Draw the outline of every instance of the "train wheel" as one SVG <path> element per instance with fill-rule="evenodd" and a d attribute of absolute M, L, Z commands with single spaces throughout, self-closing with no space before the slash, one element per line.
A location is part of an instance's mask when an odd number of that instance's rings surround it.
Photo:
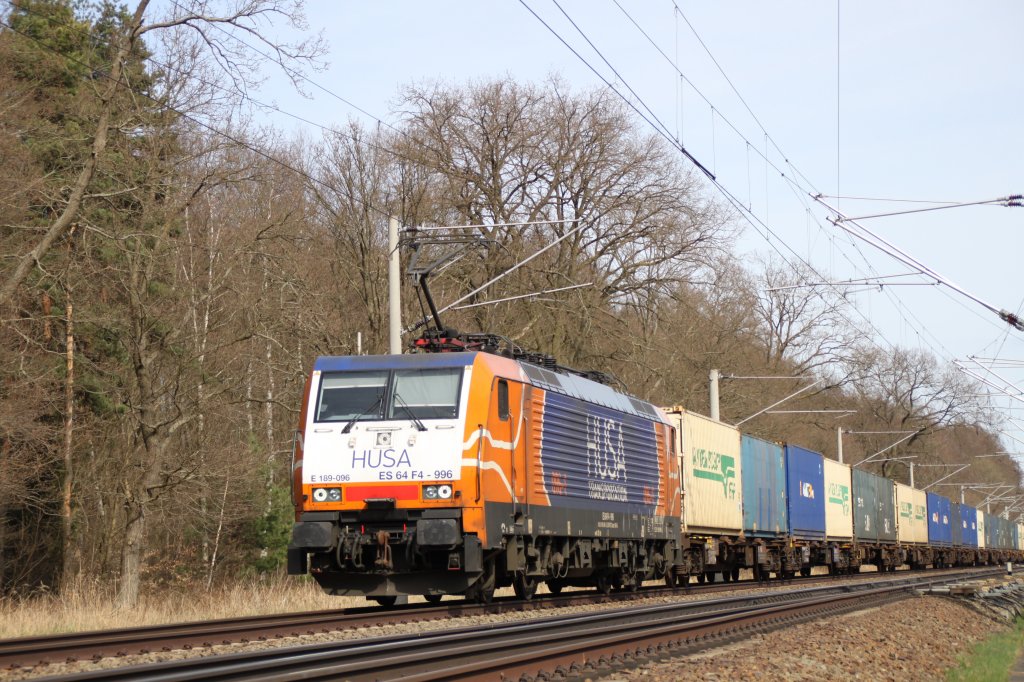
<path fill-rule="evenodd" d="M 513 589 L 518 599 L 525 600 L 529 600 L 533 598 L 536 592 L 538 584 L 536 578 L 529 576 L 522 572 L 517 572 L 513 579 Z"/>
<path fill-rule="evenodd" d="M 595 586 L 598 592 L 604 595 L 610 594 L 612 587 L 612 582 L 610 578 L 607 574 L 601 573 L 595 577 Z"/>
<path fill-rule="evenodd" d="M 439 594 L 426 594 L 422 597 L 429 603 L 433 604 L 437 604 L 441 602 L 443 595 Z"/>
<path fill-rule="evenodd" d="M 697 580 L 697 584 L 704 584 L 706 581 L 706 576 L 704 573 L 700 573 L 696 575 Z"/>
<path fill-rule="evenodd" d="M 716 573 L 712 572 L 706 574 L 706 579 L 708 583 L 714 583 L 716 580 Z"/>
<path fill-rule="evenodd" d="M 549 580 L 546 584 L 549 592 L 554 595 L 558 595 L 562 592 L 564 585 L 562 582 L 554 580 Z"/>
<path fill-rule="evenodd" d="M 665 583 L 667 587 L 674 589 L 680 583 L 677 577 L 673 566 L 669 565 L 666 569 L 664 577 Z"/>
<path fill-rule="evenodd" d="M 803 577 L 811 577 L 812 567 L 808 566 L 806 567 L 801 567 L 800 571 L 800 575 Z"/>
<path fill-rule="evenodd" d="M 732 574 L 731 569 L 726 569 L 721 572 L 723 582 L 730 582 L 732 578 Z"/>
<path fill-rule="evenodd" d="M 740 578 L 740 567 L 734 567 L 732 570 L 732 579 L 734 582 L 738 582 Z"/>
<path fill-rule="evenodd" d="M 371 597 L 371 599 L 375 601 L 380 605 L 386 607 L 391 607 L 395 605 L 397 601 L 397 596 L 380 596 L 376 597 Z"/>

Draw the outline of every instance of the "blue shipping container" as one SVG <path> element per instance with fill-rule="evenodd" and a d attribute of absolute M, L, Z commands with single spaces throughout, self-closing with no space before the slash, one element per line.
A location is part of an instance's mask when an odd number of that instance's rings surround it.
<path fill-rule="evenodd" d="M 741 441 L 741 479 L 743 499 L 743 528 L 746 535 L 756 537 L 784 537 L 788 528 L 788 518 L 786 502 L 786 478 L 785 455 L 782 446 L 743 434 Z"/>
<path fill-rule="evenodd" d="M 948 498 L 934 493 L 928 492 L 927 497 L 928 525 L 928 536 L 930 544 L 938 546 L 948 546 L 952 544 L 952 536 L 950 520 L 950 502 Z"/>
<path fill-rule="evenodd" d="M 960 504 L 961 512 L 962 538 L 963 545 L 971 547 L 978 547 L 977 509 L 965 504 Z"/>
<path fill-rule="evenodd" d="M 786 460 L 787 496 L 789 530 L 792 537 L 804 539 L 819 539 L 825 537 L 825 496 L 823 455 L 794 445 L 785 445 Z"/>

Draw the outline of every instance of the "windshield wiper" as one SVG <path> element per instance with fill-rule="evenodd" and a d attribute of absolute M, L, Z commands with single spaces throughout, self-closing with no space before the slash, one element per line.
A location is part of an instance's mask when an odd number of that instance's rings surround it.
<path fill-rule="evenodd" d="M 384 398 L 384 394 L 382 391 L 375 401 L 371 405 L 351 419 L 342 430 L 341 433 L 349 433 L 354 424 L 359 420 L 380 406 Z"/>
<path fill-rule="evenodd" d="M 399 393 L 395 392 L 395 398 L 406 411 L 416 427 L 420 431 L 428 431 L 427 427 L 416 417 L 409 406 L 400 395 Z"/>

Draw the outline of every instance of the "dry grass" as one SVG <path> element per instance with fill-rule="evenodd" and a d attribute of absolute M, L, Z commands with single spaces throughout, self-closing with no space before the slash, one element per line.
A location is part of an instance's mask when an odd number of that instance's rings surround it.
<path fill-rule="evenodd" d="M 236 583 L 206 591 L 200 587 L 190 589 L 178 588 L 144 595 L 136 607 L 129 609 L 119 609 L 114 606 L 114 591 L 112 587 L 101 587 L 94 584 L 82 584 L 59 595 L 46 595 L 10 601 L 0 601 L 0 635 L 2 639 L 66 632 L 109 629 L 176 622 L 201 621 L 242 616 L 289 612 L 332 609 L 368 605 L 365 599 L 350 597 L 333 597 L 325 594 L 312 581 L 280 577 Z"/>
<path fill-rule="evenodd" d="M 237 582 L 207 590 L 200 587 L 174 587 L 144 594 L 135 608 L 119 609 L 114 606 L 114 587 L 85 581 L 62 594 L 38 596 L 17 600 L 0 601 L 0 639 L 80 631 L 99 630 L 179 622 L 204 621 L 243 616 L 346 608 L 374 604 L 360 597 L 335 597 L 324 594 L 312 580 L 283 576 Z M 496 596 L 510 596 L 514 593 L 510 587 L 496 590 Z M 411 596 L 409 602 L 423 602 L 422 597 Z M 547 594 L 546 586 L 541 586 L 537 593 Z M 749 578 L 749 571 L 744 570 L 740 577 Z M 569 587 L 566 591 L 578 589 Z"/>

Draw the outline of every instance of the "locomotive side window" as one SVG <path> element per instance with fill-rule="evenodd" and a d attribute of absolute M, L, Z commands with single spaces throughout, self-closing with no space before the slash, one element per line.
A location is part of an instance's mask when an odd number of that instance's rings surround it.
<path fill-rule="evenodd" d="M 388 377 L 388 371 L 362 371 L 334 374 L 324 374 L 321 380 L 316 417 L 317 422 L 349 421 L 357 418 L 364 419 L 380 419 Z"/>
<path fill-rule="evenodd" d="M 509 389 L 508 382 L 503 379 L 499 379 L 497 386 L 498 414 L 500 421 L 506 421 L 510 418 L 509 395 Z"/>
<path fill-rule="evenodd" d="M 409 418 L 422 419 L 441 419 L 457 417 L 459 400 L 461 379 L 463 372 L 461 368 L 438 369 L 395 370 L 393 395 L 389 403 L 388 418 L 395 419 Z"/>

